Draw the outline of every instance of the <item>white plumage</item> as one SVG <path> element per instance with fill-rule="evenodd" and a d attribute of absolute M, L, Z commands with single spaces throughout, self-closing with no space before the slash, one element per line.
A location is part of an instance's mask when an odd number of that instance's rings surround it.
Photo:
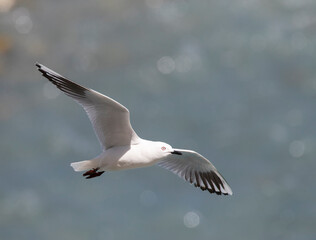
<path fill-rule="evenodd" d="M 83 174 L 87 178 L 91 178 L 99 176 L 106 171 L 111 171 L 144 167 L 151 166 L 155 164 L 172 172 L 203 190 L 207 190 L 212 193 L 228 195 L 232 195 L 231 189 L 225 180 L 212 164 L 200 154 L 190 150 L 178 149 L 174 149 L 168 144 L 161 142 L 156 142 L 142 139 L 137 136 L 130 123 L 130 115 L 128 109 L 116 101 L 96 91 L 79 85 L 69 80 L 41 64 L 37 63 L 38 70 L 50 81 L 66 94 L 71 97 L 83 107 L 89 117 L 102 148 L 102 153 L 94 159 L 77 162 L 71 164 L 75 171 L 88 171 Z"/>

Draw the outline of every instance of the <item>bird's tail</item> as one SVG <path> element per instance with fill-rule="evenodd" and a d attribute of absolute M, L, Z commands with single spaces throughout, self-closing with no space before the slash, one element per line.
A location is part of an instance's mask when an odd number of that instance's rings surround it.
<path fill-rule="evenodd" d="M 70 164 L 73 169 L 77 172 L 82 171 L 86 171 L 91 169 L 99 167 L 98 166 L 98 160 L 97 162 L 94 158 L 93 160 L 83 160 L 85 161 L 74 162 Z"/>

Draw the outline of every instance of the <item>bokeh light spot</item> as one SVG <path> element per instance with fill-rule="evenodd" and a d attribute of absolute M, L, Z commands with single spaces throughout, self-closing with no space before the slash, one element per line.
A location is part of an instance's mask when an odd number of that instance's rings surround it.
<path fill-rule="evenodd" d="M 187 228 L 193 228 L 197 227 L 200 223 L 200 219 L 199 215 L 195 212 L 193 211 L 189 211 L 191 212 L 187 212 L 184 216 L 183 220 L 184 224 Z"/>
<path fill-rule="evenodd" d="M 172 58 L 168 56 L 163 56 L 165 57 L 160 58 L 157 63 L 157 67 L 160 72 L 164 74 L 168 74 L 172 73 L 175 69 L 175 62 Z"/>
<path fill-rule="evenodd" d="M 14 10 L 12 14 L 12 15 L 16 30 L 20 33 L 22 34 L 26 34 L 30 32 L 31 31 L 33 27 L 33 23 L 30 17 L 29 11 L 25 8 L 19 8 L 15 10 Z"/>

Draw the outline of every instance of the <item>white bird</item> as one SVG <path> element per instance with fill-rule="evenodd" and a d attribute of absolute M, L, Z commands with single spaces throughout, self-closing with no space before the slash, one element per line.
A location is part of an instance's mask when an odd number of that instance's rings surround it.
<path fill-rule="evenodd" d="M 75 171 L 87 171 L 83 174 L 87 179 L 99 176 L 106 171 L 110 171 L 137 168 L 151 166 L 155 164 L 172 172 L 203 190 L 220 195 L 232 195 L 232 190 L 226 181 L 213 165 L 211 162 L 198 153 L 190 150 L 178 149 L 174 149 L 168 143 L 154 141 L 144 140 L 137 135 L 130 124 L 130 115 L 128 109 L 116 101 L 98 92 L 75 83 L 69 80 L 41 64 L 35 63 L 39 71 L 51 82 L 67 95 L 71 97 L 83 107 L 89 117 L 102 148 L 102 153 L 94 159 L 70 163 Z"/>

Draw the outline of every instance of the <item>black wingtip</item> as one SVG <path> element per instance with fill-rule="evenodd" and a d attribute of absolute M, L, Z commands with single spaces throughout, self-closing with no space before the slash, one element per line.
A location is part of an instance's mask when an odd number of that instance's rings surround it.
<path fill-rule="evenodd" d="M 37 62 L 36 61 L 35 66 L 39 69 L 41 69 L 42 68 L 42 64 L 41 64 Z"/>
<path fill-rule="evenodd" d="M 45 66 L 37 62 L 36 61 L 35 66 L 36 66 L 38 71 L 41 72 L 44 77 L 48 77 L 46 76 L 48 72 L 45 68 L 47 68 Z"/>
<path fill-rule="evenodd" d="M 35 64 L 36 68 L 37 66 L 38 71 L 40 71 L 43 75 L 44 77 L 45 70 L 44 72 L 43 67 L 45 67 L 45 66 L 37 62 Z"/>

